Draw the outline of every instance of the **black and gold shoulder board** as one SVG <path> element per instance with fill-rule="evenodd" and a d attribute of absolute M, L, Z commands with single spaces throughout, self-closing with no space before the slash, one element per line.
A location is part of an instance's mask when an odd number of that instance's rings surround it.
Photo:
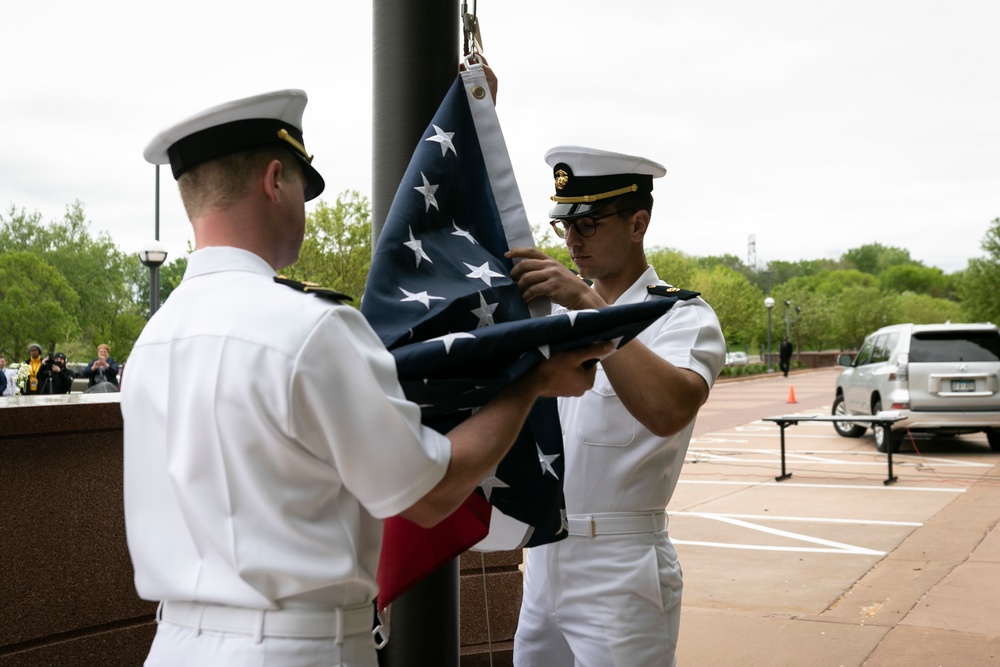
<path fill-rule="evenodd" d="M 681 300 L 689 300 L 700 295 L 701 293 L 670 286 L 656 285 L 651 285 L 647 287 L 648 293 L 656 296 L 675 297 Z"/>
<path fill-rule="evenodd" d="M 354 300 L 350 296 L 328 289 L 321 287 L 317 284 L 308 282 L 304 283 L 284 278 L 276 275 L 274 278 L 275 282 L 292 288 L 305 293 L 314 294 L 322 298 L 333 302 L 340 303 Z"/>

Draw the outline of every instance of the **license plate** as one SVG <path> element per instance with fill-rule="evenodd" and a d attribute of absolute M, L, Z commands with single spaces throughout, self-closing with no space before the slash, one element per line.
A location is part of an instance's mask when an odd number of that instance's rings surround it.
<path fill-rule="evenodd" d="M 970 379 L 955 379 L 951 381 L 951 392 L 975 392 L 975 381 Z"/>

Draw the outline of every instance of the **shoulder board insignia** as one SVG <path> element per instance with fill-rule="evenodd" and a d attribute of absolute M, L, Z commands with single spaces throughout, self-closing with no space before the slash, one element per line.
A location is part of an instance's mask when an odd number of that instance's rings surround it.
<path fill-rule="evenodd" d="M 305 293 L 314 294 L 324 299 L 338 303 L 346 301 L 353 301 L 352 297 L 329 289 L 323 288 L 314 283 L 308 282 L 300 282 L 277 276 L 273 277 L 275 282 L 292 288 Z"/>
<path fill-rule="evenodd" d="M 655 285 L 648 285 L 647 292 L 653 295 L 667 297 L 675 297 L 680 300 L 688 300 L 700 296 L 700 292 L 691 291 L 671 286 Z"/>

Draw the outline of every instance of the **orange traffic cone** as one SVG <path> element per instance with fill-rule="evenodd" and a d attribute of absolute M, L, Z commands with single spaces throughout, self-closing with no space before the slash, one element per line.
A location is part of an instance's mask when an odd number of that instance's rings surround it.
<path fill-rule="evenodd" d="M 790 386 L 789 391 L 787 402 L 788 403 L 792 404 L 793 403 L 797 403 L 793 386 Z"/>

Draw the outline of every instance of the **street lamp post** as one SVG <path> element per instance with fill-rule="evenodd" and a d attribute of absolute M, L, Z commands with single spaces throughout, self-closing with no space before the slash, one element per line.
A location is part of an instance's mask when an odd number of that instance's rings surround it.
<path fill-rule="evenodd" d="M 768 316 L 767 337 L 767 372 L 769 373 L 773 372 L 772 361 L 772 310 L 775 304 L 775 300 L 768 296 L 764 301 Z"/>
<path fill-rule="evenodd" d="M 138 255 L 141 262 L 150 269 L 150 319 L 159 308 L 159 287 L 158 268 L 166 261 L 167 255 L 166 249 L 158 240 L 154 240 L 147 243 L 145 247 L 139 251 Z"/>
<path fill-rule="evenodd" d="M 790 312 L 791 300 L 785 298 L 784 303 L 786 310 L 786 339 L 790 339 Z"/>

